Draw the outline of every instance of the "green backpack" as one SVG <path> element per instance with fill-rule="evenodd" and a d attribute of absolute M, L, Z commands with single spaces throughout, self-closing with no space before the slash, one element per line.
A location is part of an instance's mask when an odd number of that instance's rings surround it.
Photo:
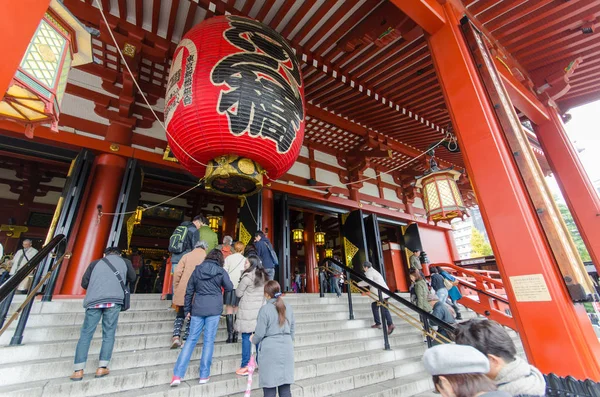
<path fill-rule="evenodd" d="M 185 241 L 188 231 L 188 227 L 183 225 L 178 226 L 170 237 L 168 251 L 174 254 L 181 254 L 184 250 L 184 245 Z"/>

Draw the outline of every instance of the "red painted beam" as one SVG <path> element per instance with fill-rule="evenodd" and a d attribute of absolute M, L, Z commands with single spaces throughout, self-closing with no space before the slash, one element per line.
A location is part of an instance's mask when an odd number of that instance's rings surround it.
<path fill-rule="evenodd" d="M 437 0 L 391 0 L 394 4 L 415 22 L 430 34 L 433 34 L 439 30 L 446 22 L 442 6 L 438 2 Z"/>
<path fill-rule="evenodd" d="M 533 122 L 537 124 L 541 124 L 549 120 L 549 116 L 546 111 L 544 106 L 541 101 L 509 72 L 504 65 L 495 58 L 494 61 L 513 104 L 517 108 Z"/>

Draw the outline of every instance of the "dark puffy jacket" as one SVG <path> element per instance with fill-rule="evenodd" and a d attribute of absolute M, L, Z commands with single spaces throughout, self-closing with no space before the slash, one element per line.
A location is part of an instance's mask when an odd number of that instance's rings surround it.
<path fill-rule="evenodd" d="M 431 275 L 431 287 L 436 291 L 440 290 L 438 289 L 446 288 L 444 282 L 444 277 L 439 274 L 435 273 Z"/>
<path fill-rule="evenodd" d="M 184 310 L 186 315 L 191 312 L 192 316 L 206 317 L 207 316 L 214 316 L 222 314 L 223 306 L 223 297 L 221 287 L 226 291 L 233 291 L 233 285 L 226 271 L 214 261 L 210 260 L 206 260 L 195 268 L 189 280 L 186 291 Z"/>
<path fill-rule="evenodd" d="M 262 261 L 263 267 L 266 269 L 271 269 L 275 267 L 275 264 L 271 255 L 269 248 L 270 246 L 272 249 L 272 245 L 267 237 L 262 237 L 261 240 L 254 243 L 258 255 Z"/>

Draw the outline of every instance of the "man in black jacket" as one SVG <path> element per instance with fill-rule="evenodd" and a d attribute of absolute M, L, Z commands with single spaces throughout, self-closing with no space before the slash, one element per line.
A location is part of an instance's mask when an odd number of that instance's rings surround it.
<path fill-rule="evenodd" d="M 273 280 L 275 275 L 275 266 L 278 265 L 272 244 L 268 238 L 263 232 L 259 230 L 255 234 L 254 245 L 259 256 L 262 262 L 263 266 L 269 277 L 269 280 Z"/>
<path fill-rule="evenodd" d="M 88 267 L 82 279 L 81 286 L 87 290 L 83 305 L 86 310 L 79 340 L 76 349 L 74 363 L 74 372 L 69 379 L 80 382 L 83 378 L 90 344 L 98 324 L 101 319 L 103 335 L 99 364 L 95 377 L 100 378 L 109 374 L 108 365 L 112 356 L 118 319 L 124 299 L 124 292 L 117 276 L 108 263 L 117 271 L 125 284 L 136 280 L 136 274 L 130 261 L 121 257 L 118 247 L 111 247 L 105 250 L 103 259 L 93 261 Z"/>
<path fill-rule="evenodd" d="M 176 229 L 174 233 L 171 237 L 171 240 L 173 239 L 176 233 L 182 227 L 187 227 L 187 232 L 184 238 L 180 250 L 173 250 L 173 246 L 172 241 L 170 243 L 169 250 L 172 254 L 171 261 L 172 265 L 171 274 L 174 274 L 176 266 L 182 257 L 187 253 L 192 251 L 197 243 L 200 239 L 200 234 L 199 229 L 208 222 L 205 217 L 201 215 L 198 215 L 193 218 L 192 222 L 186 221 L 182 222 Z"/>

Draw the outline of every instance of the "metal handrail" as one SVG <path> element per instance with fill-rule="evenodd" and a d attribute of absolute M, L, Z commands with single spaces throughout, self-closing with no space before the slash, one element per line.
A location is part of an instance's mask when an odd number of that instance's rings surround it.
<path fill-rule="evenodd" d="M 450 335 L 453 335 L 455 330 L 453 326 L 439 319 L 430 313 L 420 308 L 409 301 L 403 298 L 386 288 L 369 279 L 352 268 L 346 266 L 336 259 L 330 258 L 325 258 L 319 262 L 319 267 L 324 269 L 327 268 L 326 264 L 330 262 L 333 263 L 342 269 L 347 274 L 346 281 L 348 284 L 348 291 L 350 292 L 352 283 L 349 275 L 353 276 L 361 281 L 366 283 L 378 290 L 378 297 L 379 305 L 383 306 L 387 304 L 383 298 L 383 294 L 385 294 L 392 299 L 411 310 L 419 314 L 426 333 L 429 333 L 429 324 L 432 323 L 445 331 Z M 387 334 L 384 326 L 384 337 L 386 341 L 386 349 L 390 348 L 387 342 Z M 382 316 L 383 325 L 385 325 L 385 317 Z M 428 335 L 428 344 L 431 345 L 431 341 Z M 348 302 L 351 303 L 350 297 Z"/>
<path fill-rule="evenodd" d="M 362 293 L 374 301 L 378 303 L 378 305 L 384 307 L 415 328 L 422 332 L 424 336 L 440 343 L 451 343 L 452 341 L 447 337 L 428 326 L 420 320 L 415 318 L 401 308 L 388 302 L 380 302 L 378 297 L 369 290 L 365 290 L 358 285 L 355 281 L 349 279 L 349 282 L 344 282 L 364 292 Z"/>
<path fill-rule="evenodd" d="M 461 272 L 467 276 L 474 278 L 476 282 L 479 281 L 483 284 L 484 282 L 492 284 L 499 288 L 504 289 L 504 285 L 502 280 L 493 279 L 476 273 L 470 270 L 463 269 L 460 267 L 452 264 L 446 263 L 440 263 L 436 264 L 431 265 L 442 268 L 448 268 L 453 270 L 457 272 Z M 507 304 L 509 304 L 508 299 L 500 295 L 493 292 L 487 291 L 477 285 L 465 280 L 456 277 L 456 280 L 461 284 L 469 288 L 495 299 Z"/>
<path fill-rule="evenodd" d="M 24 266 L 20 269 L 2 285 L 0 287 L 0 302 L 1 302 L 16 289 L 21 282 L 26 279 L 44 259 L 65 239 L 65 236 L 61 234 L 56 236 L 47 244 Z"/>
<path fill-rule="evenodd" d="M 37 293 L 51 276 L 58 271 L 64 258 L 69 256 L 65 253 L 66 247 L 66 240 L 65 236 L 61 234 L 56 236 L 47 244 L 24 266 L 20 269 L 0 287 L 0 328 L 0 336 L 18 316 L 19 320 L 13 337 L 10 343 L 12 345 L 20 345 L 23 339 L 23 333 L 26 326 L 34 299 Z M 13 314 L 6 326 L 4 324 L 18 285 L 28 276 L 35 270 L 31 289 L 25 300 Z M 43 274 L 45 269 L 43 262 L 50 254 L 54 258 L 60 257 L 49 268 L 46 275 Z M 46 287 L 48 289 L 54 289 L 54 283 L 50 282 Z"/>

